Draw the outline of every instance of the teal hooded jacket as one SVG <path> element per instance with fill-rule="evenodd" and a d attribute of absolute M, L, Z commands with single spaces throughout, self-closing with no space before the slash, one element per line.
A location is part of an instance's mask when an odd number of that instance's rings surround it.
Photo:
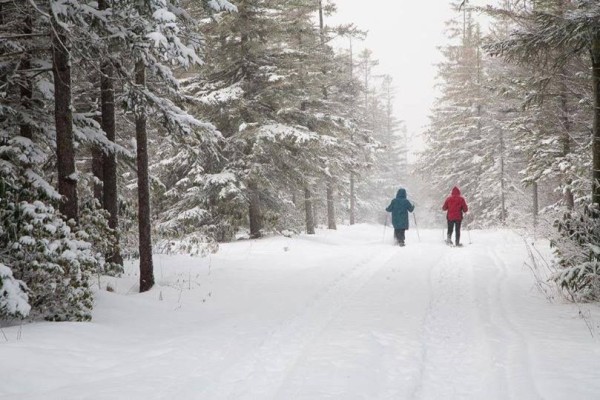
<path fill-rule="evenodd" d="M 406 190 L 402 188 L 398 190 L 395 200 L 393 199 L 390 204 L 385 210 L 392 213 L 392 224 L 395 229 L 409 229 L 409 224 L 408 211 L 412 212 L 414 209 L 414 205 L 407 199 Z"/>

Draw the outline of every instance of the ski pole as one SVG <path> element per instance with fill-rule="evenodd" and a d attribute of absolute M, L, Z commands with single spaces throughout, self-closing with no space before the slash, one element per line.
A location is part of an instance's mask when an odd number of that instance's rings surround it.
<path fill-rule="evenodd" d="M 416 215 L 413 211 L 412 215 L 413 213 L 413 217 L 415 224 L 415 226 L 419 242 L 421 242 L 419 231 L 416 218 Z"/>

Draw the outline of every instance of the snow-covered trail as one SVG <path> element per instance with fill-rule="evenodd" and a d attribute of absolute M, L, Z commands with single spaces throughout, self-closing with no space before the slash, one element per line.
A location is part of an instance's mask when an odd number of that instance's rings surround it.
<path fill-rule="evenodd" d="M 459 249 L 443 245 L 440 231 L 421 231 L 421 242 L 410 230 L 405 249 L 391 246 L 390 230 L 382 242 L 382 227 L 361 225 L 334 232 L 320 231 L 316 237 L 276 238 L 227 244 L 210 260 L 178 256 L 156 257 L 157 288 L 146 294 L 135 294 L 135 268 L 123 279 L 106 278 L 117 293 L 99 292 L 93 323 L 34 324 L 3 329 L 9 341 L 0 343 L 0 399 L 282 399 L 600 399 L 600 346 L 572 304 L 549 303 L 535 289 L 531 274 L 524 266 L 527 254 L 523 239 L 508 231 L 473 231 L 471 244 Z M 593 331 L 598 329 L 598 306 L 587 306 Z"/>

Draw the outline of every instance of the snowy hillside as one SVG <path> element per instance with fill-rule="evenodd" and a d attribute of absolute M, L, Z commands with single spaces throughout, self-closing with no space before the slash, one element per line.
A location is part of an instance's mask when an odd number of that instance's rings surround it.
<path fill-rule="evenodd" d="M 408 231 L 406 248 L 392 246 L 391 231 L 379 226 L 359 225 L 334 231 L 318 231 L 316 236 L 280 237 L 224 244 L 218 254 L 206 259 L 177 256 L 155 256 L 156 286 L 149 292 L 138 294 L 136 265 L 128 265 L 125 278 L 102 278 L 91 323 L 37 323 L 3 329 L 4 336 L 0 336 L 0 399 L 39 400 L 91 399 L 95 400 L 216 399 L 600 399 L 600 313 L 597 306 L 582 306 L 586 321 L 579 316 L 579 307 L 557 299 L 551 304 L 537 289 L 526 263 L 528 254 L 523 239 L 510 231 L 473 231 L 464 248 L 451 248 L 442 243 L 442 231 L 420 231 L 420 242 L 414 230 Z"/>

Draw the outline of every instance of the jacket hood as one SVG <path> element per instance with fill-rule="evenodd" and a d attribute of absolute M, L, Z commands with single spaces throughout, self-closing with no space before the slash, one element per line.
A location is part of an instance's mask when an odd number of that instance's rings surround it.
<path fill-rule="evenodd" d="M 461 194 L 461 193 L 458 187 L 454 186 L 451 192 L 451 194 L 454 196 L 460 196 Z"/>
<path fill-rule="evenodd" d="M 397 192 L 396 198 L 402 199 L 406 199 L 406 190 L 404 188 L 400 188 Z"/>

